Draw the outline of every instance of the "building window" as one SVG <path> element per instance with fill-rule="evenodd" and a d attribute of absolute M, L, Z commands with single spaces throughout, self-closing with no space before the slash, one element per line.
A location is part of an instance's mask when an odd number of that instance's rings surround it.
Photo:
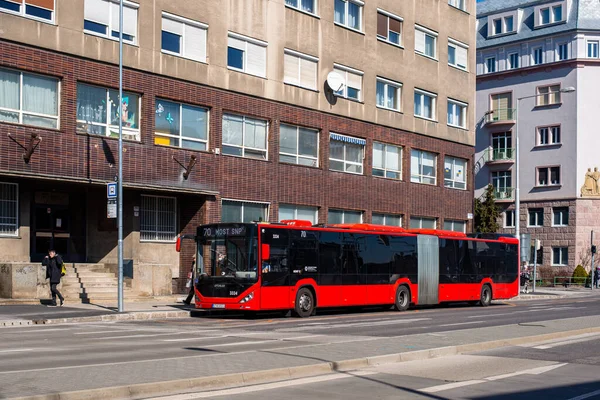
<path fill-rule="evenodd" d="M 58 95 L 59 87 L 58 79 L 35 74 L 24 73 L 14 70 L 0 68 L 0 121 L 26 125 L 31 125 L 46 128 L 59 129 L 59 99 Z"/>
<path fill-rule="evenodd" d="M 466 128 L 467 110 L 467 104 L 456 100 L 448 99 L 447 112 L 447 124 L 451 126 L 462 128 Z"/>
<path fill-rule="evenodd" d="M 558 208 L 553 208 L 553 226 L 568 226 L 569 222 L 569 208 L 567 207 L 556 207 Z"/>
<path fill-rule="evenodd" d="M 229 222 L 246 223 L 264 221 L 268 221 L 268 203 L 250 202 L 231 200 L 222 200 L 221 222 L 225 223 Z"/>
<path fill-rule="evenodd" d="M 377 18 L 377 35 L 378 39 L 397 45 L 401 45 L 402 41 L 402 18 L 389 13 L 382 10 L 378 10 Z"/>
<path fill-rule="evenodd" d="M 318 167 L 318 131 L 311 129 L 296 126 L 280 124 L 280 162 L 317 167 Z"/>
<path fill-rule="evenodd" d="M 298 86 L 313 90 L 317 90 L 317 84 L 318 58 L 286 49 L 284 51 L 284 83 Z"/>
<path fill-rule="evenodd" d="M 508 57 L 508 68 L 511 69 L 515 69 L 519 68 L 519 64 L 520 58 L 519 53 L 510 53 Z"/>
<path fill-rule="evenodd" d="M 353 100 L 361 101 L 362 97 L 362 84 L 364 72 L 360 71 L 347 67 L 338 64 L 334 64 L 334 71 L 340 74 L 344 79 L 345 85 L 338 91 L 334 95 Z"/>
<path fill-rule="evenodd" d="M 393 179 L 402 179 L 402 147 L 377 142 L 373 142 L 373 162 L 372 175 L 382 177 Z"/>
<path fill-rule="evenodd" d="M 568 43 L 562 43 L 557 46 L 557 59 L 560 61 L 569 59 L 568 58 Z"/>
<path fill-rule="evenodd" d="M 377 107 L 384 108 L 395 111 L 401 111 L 401 92 L 402 84 L 398 82 L 391 81 L 383 78 L 377 77 L 376 92 L 376 99 Z"/>
<path fill-rule="evenodd" d="M 54 22 L 55 0 L 0 0 L 0 12 L 14 13 L 22 16 L 46 22 Z"/>
<path fill-rule="evenodd" d="M 163 52 L 180 56 L 201 62 L 206 62 L 207 36 L 207 32 L 208 26 L 199 22 L 162 12 L 162 34 L 161 47 Z"/>
<path fill-rule="evenodd" d="M 504 18 L 504 22 L 505 32 L 507 33 L 514 32 L 514 18 L 512 15 Z"/>
<path fill-rule="evenodd" d="M 467 70 L 468 56 L 468 46 L 462 43 L 449 38 L 448 41 L 448 61 L 449 65 L 450 65 L 463 70 Z"/>
<path fill-rule="evenodd" d="M 545 8 L 540 10 L 540 25 L 550 24 L 550 8 Z"/>
<path fill-rule="evenodd" d="M 19 209 L 18 186 L 17 184 L 0 182 L 0 236 L 18 236 L 18 215 Z"/>
<path fill-rule="evenodd" d="M 362 174 L 363 170 L 364 148 L 365 150 L 366 140 L 338 134 L 330 133 L 330 144 L 329 142 L 330 151 L 329 162 L 331 170 L 357 174 Z"/>
<path fill-rule="evenodd" d="M 172 102 L 160 99 L 156 99 L 155 121 L 155 144 L 185 148 L 195 150 L 206 151 L 208 147 L 208 109 L 179 103 Z"/>
<path fill-rule="evenodd" d="M 547 127 L 538 127 L 538 145 L 542 146 L 547 145 L 553 145 L 561 143 L 561 131 L 560 126 L 551 126 Z"/>
<path fill-rule="evenodd" d="M 532 65 L 539 65 L 543 63 L 543 51 L 542 47 L 538 47 L 538 48 L 533 49 L 532 54 Z"/>
<path fill-rule="evenodd" d="M 560 176 L 560 167 L 538 167 L 537 170 L 537 186 L 555 186 L 560 185 L 561 181 Z"/>
<path fill-rule="evenodd" d="M 421 26 L 415 24 L 415 51 L 419 54 L 424 55 L 431 58 L 437 59 L 437 39 L 438 33 Z"/>
<path fill-rule="evenodd" d="M 467 160 L 448 156 L 445 157 L 444 172 L 444 186 L 450 188 L 466 190 L 466 172 Z"/>
<path fill-rule="evenodd" d="M 84 7 L 84 32 L 102 36 L 115 40 L 119 40 L 119 3 L 109 0 L 85 0 Z M 140 5 L 128 1 L 124 1 L 123 14 L 123 41 L 128 43 L 135 44 L 137 39 L 138 9 Z"/>
<path fill-rule="evenodd" d="M 239 115 L 228 114 L 224 114 L 223 119 L 222 150 L 224 154 L 249 158 L 267 160 L 267 130 L 268 124 L 266 120 L 257 119 Z"/>
<path fill-rule="evenodd" d="M 588 41 L 587 44 L 587 57 L 590 58 L 598 58 L 599 56 L 599 41 Z"/>
<path fill-rule="evenodd" d="M 496 72 L 496 58 L 494 57 L 490 57 L 485 59 L 485 73 L 492 73 Z"/>
<path fill-rule="evenodd" d="M 536 27 L 551 24 L 560 22 L 564 21 L 563 10 L 563 4 L 552 4 L 554 5 L 536 7 L 536 19 L 535 23 Z"/>
<path fill-rule="evenodd" d="M 280 204 L 279 209 L 279 221 L 286 220 L 307 220 L 314 224 L 318 224 L 318 208 L 309 206 L 301 206 L 284 204 Z"/>
<path fill-rule="evenodd" d="M 464 0 L 448 0 L 448 4 L 453 7 L 466 11 L 466 1 Z"/>
<path fill-rule="evenodd" d="M 119 138 L 119 118 L 122 118 L 123 134 L 123 139 L 140 141 L 140 128 L 139 123 L 140 101 L 139 95 L 127 92 L 123 92 L 123 99 L 121 107 L 119 107 L 119 94 L 118 90 L 109 89 L 78 83 L 77 88 L 77 132 Z"/>
<path fill-rule="evenodd" d="M 544 106 L 548 105 L 559 104 L 561 101 L 560 85 L 553 85 L 551 86 L 537 87 L 537 94 L 539 95 L 537 98 L 537 106 Z"/>
<path fill-rule="evenodd" d="M 552 250 L 553 250 L 552 265 L 555 266 L 567 266 L 568 264 L 568 247 L 553 247 Z"/>
<path fill-rule="evenodd" d="M 491 101 L 491 112 L 492 110 L 491 119 L 493 121 L 505 121 L 514 120 L 515 116 L 512 107 L 512 92 L 507 92 L 503 93 L 492 94 L 490 99 Z"/>
<path fill-rule="evenodd" d="M 266 70 L 267 44 L 268 43 L 233 33 L 229 33 L 228 39 L 227 60 L 228 68 L 234 70 L 261 77 L 266 77 Z"/>
<path fill-rule="evenodd" d="M 328 224 L 340 224 L 357 223 L 361 223 L 363 218 L 363 213 L 359 211 L 339 210 L 333 209 L 329 209 L 328 214 Z"/>
<path fill-rule="evenodd" d="M 419 183 L 432 185 L 436 185 L 436 174 L 437 156 L 433 153 L 413 149 L 411 152 L 411 182 L 415 183 Z"/>
<path fill-rule="evenodd" d="M 543 222 L 544 212 L 543 208 L 533 208 L 528 210 L 528 226 L 531 227 L 541 227 L 543 226 Z"/>
<path fill-rule="evenodd" d="M 504 213 L 504 228 L 514 228 L 515 226 L 515 211 L 513 210 L 506 210 Z"/>
<path fill-rule="evenodd" d="M 436 111 L 437 95 L 433 93 L 417 89 L 415 89 L 414 96 L 414 116 L 420 117 L 432 120 L 436 120 Z"/>
<path fill-rule="evenodd" d="M 444 220 L 443 229 L 449 231 L 453 231 L 465 233 L 466 231 L 466 221 L 456 220 L 446 220 L 448 219 Z"/>
<path fill-rule="evenodd" d="M 492 134 L 492 161 L 501 160 L 506 160 L 513 159 L 512 136 L 511 132 L 500 132 Z"/>
<path fill-rule="evenodd" d="M 312 14 L 316 14 L 316 10 L 317 8 L 316 4 L 317 0 L 285 0 L 285 4 L 290 7 L 293 8 Z"/>
<path fill-rule="evenodd" d="M 436 218 L 420 217 L 411 217 L 410 220 L 410 228 L 413 229 L 436 229 Z"/>
<path fill-rule="evenodd" d="M 493 20 L 493 35 L 498 35 L 502 33 L 502 19 L 500 18 Z"/>
<path fill-rule="evenodd" d="M 512 175 L 511 171 L 492 171 L 492 184 L 494 188 L 494 196 L 496 200 L 505 200 L 512 199 L 513 195 L 512 180 Z"/>
<path fill-rule="evenodd" d="M 364 3 L 362 1 L 354 0 L 335 0 L 334 11 L 334 19 L 335 23 L 355 30 L 362 31 L 362 15 Z"/>
<path fill-rule="evenodd" d="M 372 224 L 391 226 L 395 226 L 400 227 L 402 226 L 402 216 L 398 215 L 378 213 L 372 213 Z"/>
<path fill-rule="evenodd" d="M 172 197 L 166 197 L 142 195 L 141 200 L 140 231 L 140 237 L 142 241 L 166 241 L 170 242 L 176 240 L 177 230 L 177 216 L 176 199 Z"/>

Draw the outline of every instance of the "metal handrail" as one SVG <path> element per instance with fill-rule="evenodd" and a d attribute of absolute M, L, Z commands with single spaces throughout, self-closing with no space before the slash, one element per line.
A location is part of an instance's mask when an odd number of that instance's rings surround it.
<path fill-rule="evenodd" d="M 501 122 L 514 121 L 516 118 L 516 109 L 512 108 L 508 108 L 506 109 L 499 109 L 491 110 L 485 117 L 485 122 L 488 123 Z"/>

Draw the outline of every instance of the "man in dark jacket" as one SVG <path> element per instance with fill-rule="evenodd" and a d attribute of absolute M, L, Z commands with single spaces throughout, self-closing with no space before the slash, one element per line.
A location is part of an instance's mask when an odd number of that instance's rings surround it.
<path fill-rule="evenodd" d="M 64 303 L 64 298 L 57 288 L 57 285 L 60 284 L 61 279 L 62 275 L 62 267 L 63 261 L 61 257 L 52 249 L 50 249 L 47 256 L 43 259 L 42 264 L 44 266 L 46 266 L 46 279 L 50 279 L 52 298 L 52 305 L 57 307 L 56 298 L 58 296 L 60 300 L 60 306 L 62 307 Z"/>

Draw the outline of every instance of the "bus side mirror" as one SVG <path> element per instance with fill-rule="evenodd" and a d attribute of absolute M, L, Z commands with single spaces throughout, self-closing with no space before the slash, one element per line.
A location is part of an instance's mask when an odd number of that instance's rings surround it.
<path fill-rule="evenodd" d="M 261 258 L 263 261 L 271 259 L 270 258 L 270 245 L 268 244 L 262 244 L 261 247 Z"/>
<path fill-rule="evenodd" d="M 181 250 L 181 240 L 182 240 L 181 236 L 178 236 L 176 240 L 176 251 L 179 253 Z"/>

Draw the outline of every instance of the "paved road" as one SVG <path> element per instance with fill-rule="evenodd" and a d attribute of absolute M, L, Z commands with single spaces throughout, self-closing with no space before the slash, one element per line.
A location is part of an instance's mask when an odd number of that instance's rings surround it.
<path fill-rule="evenodd" d="M 355 400 L 368 398 L 385 399 L 494 399 L 500 400 L 537 399 L 600 399 L 600 334 L 591 334 L 564 340 L 555 340 L 491 351 L 426 360 L 392 364 L 355 371 L 310 378 L 217 391 L 161 397 L 154 400 L 230 399 L 261 400 L 266 398 L 279 399 L 310 400 L 317 398 L 326 398 L 330 400 Z"/>
<path fill-rule="evenodd" d="M 235 317 L 192 318 L 160 321 L 74 324 L 0 328 L 0 398 L 100 387 L 124 385 L 301 365 L 396 353 L 468 343 L 545 333 L 551 330 L 567 330 L 600 325 L 599 321 L 590 319 L 600 314 L 600 303 L 593 298 L 581 298 L 495 305 L 487 308 L 461 306 L 413 310 L 402 313 L 388 311 L 336 312 L 323 313 L 308 319 L 269 317 L 254 319 Z"/>

